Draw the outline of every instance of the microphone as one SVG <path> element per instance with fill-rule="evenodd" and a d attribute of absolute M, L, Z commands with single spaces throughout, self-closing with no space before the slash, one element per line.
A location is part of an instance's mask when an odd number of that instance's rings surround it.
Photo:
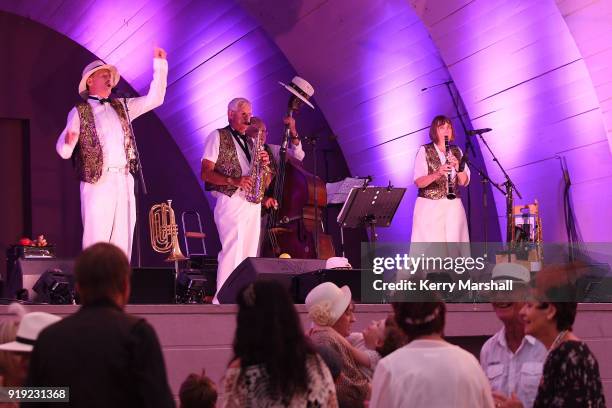
<path fill-rule="evenodd" d="M 454 82 L 452 81 L 454 80 L 450 80 L 440 83 L 427 87 L 421 88 L 421 92 L 423 92 L 429 89 L 442 85 L 447 85 Z"/>
<path fill-rule="evenodd" d="M 473 136 L 476 135 L 480 135 L 484 133 L 490 132 L 494 129 L 490 128 L 481 128 L 483 129 L 479 129 L 471 130 L 467 131 L 467 135 Z"/>

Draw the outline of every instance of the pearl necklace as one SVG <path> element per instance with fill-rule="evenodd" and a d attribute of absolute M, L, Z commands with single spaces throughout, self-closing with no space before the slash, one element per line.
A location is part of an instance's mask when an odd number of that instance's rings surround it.
<path fill-rule="evenodd" d="M 550 351 L 551 351 L 557 347 L 568 332 L 568 330 L 563 330 L 557 335 L 554 341 L 549 350 Z"/>

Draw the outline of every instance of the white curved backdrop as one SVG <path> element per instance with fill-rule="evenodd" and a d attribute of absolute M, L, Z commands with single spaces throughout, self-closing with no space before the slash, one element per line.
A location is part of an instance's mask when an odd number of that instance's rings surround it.
<path fill-rule="evenodd" d="M 453 79 L 452 91 L 461 96 L 467 112 L 464 118 L 468 126 L 495 128 L 486 137 L 522 193 L 524 203 L 539 199 L 544 219 L 544 236 L 547 241 L 565 241 L 560 156 L 567 158 L 579 228 L 585 241 L 608 241 L 612 224 L 612 159 L 610 151 L 611 102 L 610 1 L 450 0 L 358 0 L 261 2 L 253 0 L 101 1 L 53 0 L 45 2 L 19 2 L 0 0 L 0 9 L 34 19 L 71 38 L 106 61 L 117 65 L 128 82 L 139 92 L 145 92 L 150 78 L 150 55 L 153 45 L 165 46 L 170 56 L 170 76 L 166 102 L 157 112 L 197 177 L 203 141 L 211 130 L 224 124 L 226 101 L 240 94 L 253 100 L 255 111 L 270 123 L 273 136 L 281 133 L 280 121 L 287 95 L 275 82 L 289 79 L 298 72 L 316 86 L 315 101 L 319 110 L 301 112 L 302 133 L 335 134 L 352 175 L 374 175 L 376 184 L 409 187 L 392 227 L 380 231 L 382 240 L 406 241 L 410 236 L 413 203 L 416 192 L 412 182 L 412 166 L 417 147 L 427 141 L 427 127 L 434 114 L 455 115 L 451 98 L 443 85 L 422 92 L 420 89 Z M 479 186 L 474 175 L 472 189 L 473 229 L 480 229 Z M 504 198 L 493 192 L 498 213 L 491 216 L 504 231 Z M 503 181 L 487 152 L 478 153 L 494 180 Z M 474 238 L 483 236 L 474 230 Z"/>

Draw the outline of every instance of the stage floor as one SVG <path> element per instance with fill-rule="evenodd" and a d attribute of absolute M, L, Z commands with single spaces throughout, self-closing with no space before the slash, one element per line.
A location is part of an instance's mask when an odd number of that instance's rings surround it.
<path fill-rule="evenodd" d="M 127 305 L 126 312 L 144 317 L 155 327 L 163 349 L 170 384 L 175 396 L 181 384 L 188 374 L 206 369 L 206 373 L 221 387 L 221 380 L 232 354 L 231 349 L 235 327 L 235 316 L 237 309 L 235 305 Z M 607 400 L 612 402 L 612 304 L 580 304 L 574 329 L 577 335 L 586 341 L 598 359 Z M 477 354 L 482 343 L 490 336 L 498 330 L 501 326 L 489 304 L 449 304 L 448 309 L 445 335 L 453 342 Z M 357 322 L 353 325 L 353 331 L 361 331 L 372 320 L 384 318 L 391 310 L 390 305 L 375 305 L 357 304 L 355 310 Z M 79 306 L 27 305 L 28 311 L 43 311 L 63 316 L 73 313 Z M 304 305 L 296 305 L 306 329 L 310 326 Z M 8 315 L 7 306 L 0 306 L 0 318 L 4 318 Z"/>

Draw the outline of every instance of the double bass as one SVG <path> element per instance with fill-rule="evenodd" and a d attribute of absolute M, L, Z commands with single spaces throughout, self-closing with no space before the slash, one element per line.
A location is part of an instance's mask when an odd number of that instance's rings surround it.
<path fill-rule="evenodd" d="M 327 259 L 336 255 L 330 235 L 324 233 L 321 220 L 321 210 L 327 205 L 326 185 L 320 178 L 304 169 L 301 162 L 287 154 L 287 148 L 291 138 L 290 129 L 286 125 L 285 134 L 281 146 L 278 168 L 274 183 L 274 191 L 273 196 L 278 204 L 277 208 L 270 209 L 265 231 L 261 231 L 265 234 L 261 252 L 263 257 L 278 257 L 282 254 L 289 254 L 292 258 L 313 259 Z M 295 96 L 290 97 L 288 107 L 288 116 L 292 117 L 294 112 L 298 110 L 301 104 L 300 99 Z"/>

